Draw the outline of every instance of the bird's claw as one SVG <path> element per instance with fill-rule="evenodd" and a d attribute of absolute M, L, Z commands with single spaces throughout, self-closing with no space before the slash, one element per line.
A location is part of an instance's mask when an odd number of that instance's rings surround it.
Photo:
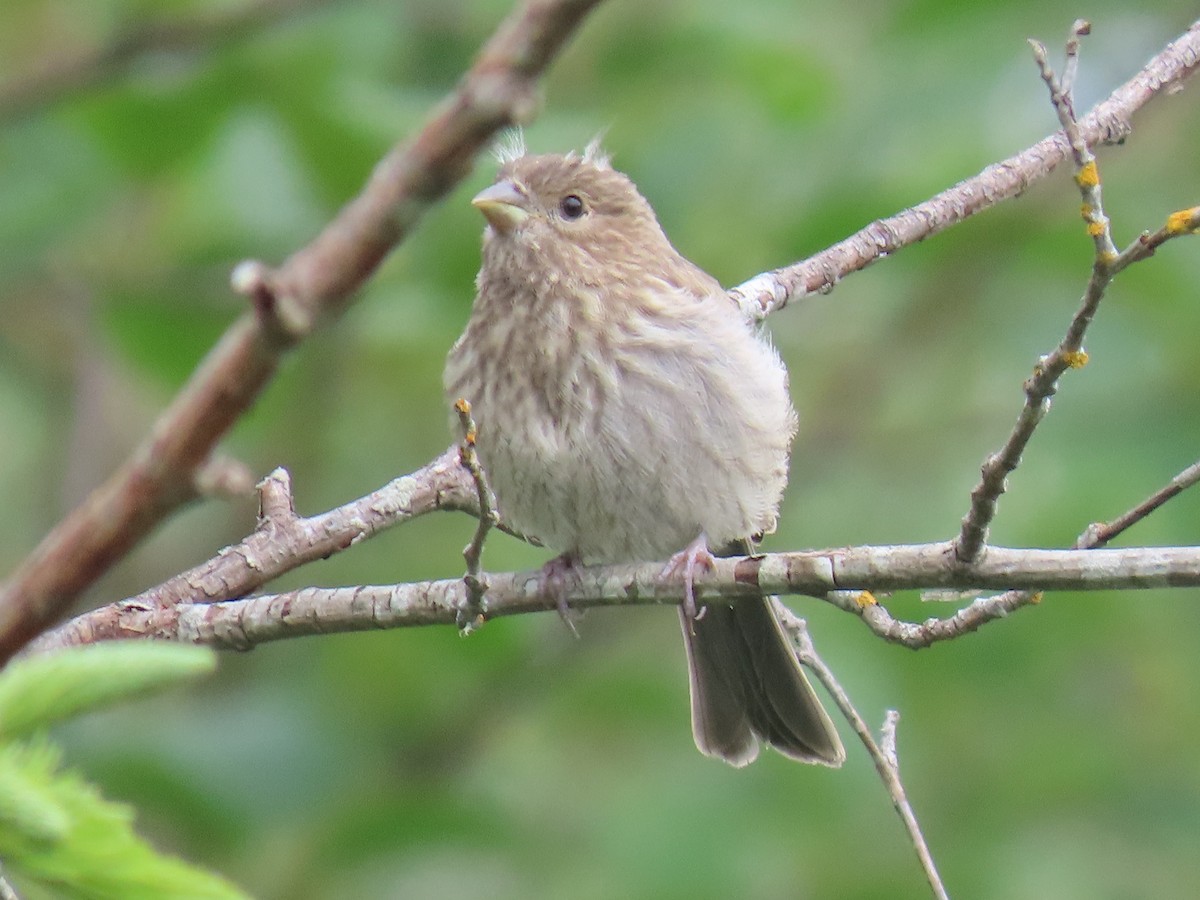
<path fill-rule="evenodd" d="M 682 608 L 686 619 L 690 622 L 701 621 L 707 609 L 697 609 L 694 583 L 697 571 L 713 572 L 715 565 L 715 559 L 709 548 L 707 536 L 702 532 L 697 538 L 671 557 L 660 576 L 666 578 L 683 576 L 684 582 L 684 597 Z"/>
<path fill-rule="evenodd" d="M 580 637 L 575 622 L 576 614 L 570 609 L 567 599 L 569 589 L 580 581 L 578 570 L 581 564 L 578 555 L 568 552 L 553 558 L 542 566 L 540 590 L 543 595 L 554 600 L 559 615 L 563 622 L 575 637 Z"/>

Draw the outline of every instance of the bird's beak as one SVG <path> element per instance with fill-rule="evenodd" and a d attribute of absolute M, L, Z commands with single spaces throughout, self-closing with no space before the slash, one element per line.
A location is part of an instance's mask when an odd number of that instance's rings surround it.
<path fill-rule="evenodd" d="M 528 199 L 515 183 L 509 180 L 502 180 L 483 190 L 472 199 L 472 204 L 481 211 L 490 224 L 499 232 L 506 233 L 516 228 L 529 217 Z"/>

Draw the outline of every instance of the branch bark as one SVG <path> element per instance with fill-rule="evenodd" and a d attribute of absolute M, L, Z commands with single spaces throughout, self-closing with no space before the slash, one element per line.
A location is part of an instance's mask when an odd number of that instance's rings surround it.
<path fill-rule="evenodd" d="M 894 622 L 891 628 L 880 627 L 890 617 L 868 594 L 856 601 L 854 592 L 933 588 L 1094 590 L 1200 586 L 1200 547 L 1070 550 L 1011 549 L 991 546 L 972 564 L 957 560 L 952 542 L 919 545 L 874 546 L 717 559 L 712 572 L 696 580 L 697 602 L 798 594 L 830 599 L 837 606 L 860 615 L 882 637 L 914 647 L 957 636 L 1005 614 L 1005 609 L 988 607 L 988 598 L 979 599 L 953 617 L 919 626 Z M 456 624 L 473 610 L 470 592 L 462 578 L 398 585 L 313 588 L 214 603 L 184 603 L 165 607 L 129 599 L 83 615 L 32 643 L 31 653 L 110 639 L 141 638 L 183 641 L 228 649 L 248 649 L 261 643 L 298 636 L 439 624 Z M 683 577 L 663 577 L 663 562 L 584 567 L 564 595 L 570 608 L 681 603 L 684 596 Z M 484 617 L 491 618 L 558 609 L 559 599 L 543 591 L 541 570 L 490 574 Z"/>

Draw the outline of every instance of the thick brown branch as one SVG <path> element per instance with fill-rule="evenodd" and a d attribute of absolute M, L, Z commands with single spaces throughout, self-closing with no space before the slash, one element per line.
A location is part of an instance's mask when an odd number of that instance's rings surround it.
<path fill-rule="evenodd" d="M 599 0 L 528 0 L 498 29 L 458 87 L 411 141 L 395 149 L 378 165 L 366 187 L 310 245 L 297 253 L 275 272 L 263 266 L 241 267 L 235 281 L 255 300 L 256 311 L 235 323 L 204 361 L 128 462 L 47 535 L 0 589 L 0 663 L 57 617 L 66 605 L 174 509 L 194 496 L 194 475 L 227 430 L 244 413 L 272 377 L 282 354 L 318 324 L 338 315 L 388 251 L 406 235 L 421 214 L 467 173 L 471 160 L 498 129 L 531 117 L 538 78 L 580 21 Z"/>

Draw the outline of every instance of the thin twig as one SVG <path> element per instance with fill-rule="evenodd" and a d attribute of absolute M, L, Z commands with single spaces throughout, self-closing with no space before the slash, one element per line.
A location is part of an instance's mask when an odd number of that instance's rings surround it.
<path fill-rule="evenodd" d="M 278 468 L 259 483 L 260 513 L 257 529 L 239 543 L 224 548 L 207 561 L 120 603 L 128 608 L 153 610 L 183 603 L 213 603 L 245 596 L 273 580 L 309 562 L 329 557 L 381 532 L 434 511 L 459 511 L 478 516 L 476 488 L 460 463 L 458 448 L 453 447 L 413 473 L 395 479 L 362 497 L 318 515 L 302 517 L 295 514 L 289 473 Z M 495 527 L 527 542 L 538 543 L 498 521 Z"/>
<path fill-rule="evenodd" d="M 488 586 L 480 568 L 484 543 L 489 532 L 498 522 L 498 516 L 495 510 L 495 500 L 476 452 L 477 427 L 471 413 L 471 405 L 465 398 L 459 398 L 454 405 L 463 433 L 463 442 L 460 447 L 459 456 L 461 464 L 469 474 L 475 487 L 479 513 L 477 526 L 472 538 L 462 552 L 467 565 L 467 571 L 463 579 L 467 589 L 467 605 L 457 623 L 461 633 L 468 634 L 483 624 L 486 615 L 485 596 Z"/>
<path fill-rule="evenodd" d="M 1103 547 L 1114 538 L 1155 511 L 1167 502 L 1200 481 L 1200 460 L 1185 469 L 1173 478 L 1168 484 L 1128 511 L 1107 523 L 1092 523 L 1080 537 L 1075 546 L 1081 548 Z"/>
<path fill-rule="evenodd" d="M 243 264 L 234 272 L 234 284 L 253 301 L 254 310 L 232 324 L 124 465 L 48 534 L 0 588 L 0 665 L 59 615 L 69 603 L 174 510 L 197 495 L 194 474 L 210 456 L 214 447 L 271 381 L 283 354 L 319 326 L 338 318 L 385 256 L 409 233 L 421 215 L 469 172 L 473 158 L 500 129 L 532 118 L 539 79 L 581 20 L 600 0 L 526 0 L 500 26 L 456 88 L 411 140 L 395 148 L 374 170 L 365 188 L 314 241 L 273 270 L 260 263 Z"/>
<path fill-rule="evenodd" d="M 816 652 L 804 620 L 777 603 L 775 607 L 792 641 L 800 662 L 811 670 L 828 692 L 867 750 L 884 785 L 907 831 L 933 895 L 940 900 L 948 900 L 948 896 L 900 777 L 895 739 L 898 714 L 890 712 L 883 731 L 883 748 L 875 739 L 870 729 L 831 670 Z"/>
<path fill-rule="evenodd" d="M 1131 265 L 1149 258 L 1166 242 L 1177 237 L 1195 235 L 1200 229 L 1200 206 L 1178 210 L 1170 214 L 1164 224 L 1154 232 L 1144 232 L 1120 253 L 1111 268 L 1114 275 Z"/>
<path fill-rule="evenodd" d="M 1084 215 L 1098 215 L 1103 222 L 1089 223 L 1089 229 L 1100 228 L 1097 255 L 1083 300 L 1065 336 L 1056 349 L 1041 358 L 1033 374 L 1024 384 L 1026 400 L 1013 429 L 1001 450 L 986 459 L 981 470 L 981 479 L 972 492 L 972 506 L 964 519 L 956 551 L 961 559 L 970 560 L 983 550 L 988 526 L 995 514 L 999 496 L 1007 489 L 1006 478 L 1016 467 L 1036 427 L 1049 409 L 1052 397 L 1057 391 L 1058 379 L 1067 369 L 1085 366 L 1089 358 L 1082 346 L 1083 336 L 1109 283 L 1120 272 L 1134 263 L 1148 259 L 1166 242 L 1177 237 L 1196 234 L 1200 227 L 1200 206 L 1184 209 L 1171 214 L 1164 225 L 1153 233 L 1145 232 L 1118 255 L 1106 248 L 1112 246 L 1106 219 L 1100 210 L 1098 182 L 1094 192 L 1081 184 L 1081 190 L 1096 199 L 1096 205 Z M 1096 174 L 1093 160 L 1085 170 Z"/>
<path fill-rule="evenodd" d="M 1030 40 L 1034 56 L 1075 162 L 1076 180 L 1082 199 L 1082 214 L 1094 245 L 1094 256 L 1091 274 L 1081 303 L 1059 345 L 1050 353 L 1040 358 L 1032 375 L 1024 382 L 1025 401 L 1013 428 L 1001 449 L 986 458 L 981 468 L 980 480 L 972 491 L 970 507 L 963 519 L 955 550 L 957 557 L 966 562 L 975 560 L 984 551 L 988 529 L 997 512 L 999 498 L 1007 489 L 1007 477 L 1019 466 L 1022 455 L 1038 426 L 1049 410 L 1061 376 L 1069 369 L 1082 367 L 1089 359 L 1082 345 L 1083 338 L 1114 275 L 1112 266 L 1119 256 L 1111 236 L 1110 224 L 1103 208 L 1099 173 L 1096 161 L 1074 118 L 1072 99 L 1051 69 L 1043 44 Z M 1078 35 L 1086 33 L 1085 23 L 1077 22 L 1072 34 L 1069 58 L 1077 61 Z"/>
<path fill-rule="evenodd" d="M 1087 20 L 1079 19 L 1073 23 L 1066 44 L 1066 60 L 1061 83 L 1062 91 L 1070 107 L 1071 117 L 1074 118 L 1074 85 L 1078 70 L 1079 52 L 1082 37 L 1089 35 L 1091 31 L 1091 24 Z"/>

